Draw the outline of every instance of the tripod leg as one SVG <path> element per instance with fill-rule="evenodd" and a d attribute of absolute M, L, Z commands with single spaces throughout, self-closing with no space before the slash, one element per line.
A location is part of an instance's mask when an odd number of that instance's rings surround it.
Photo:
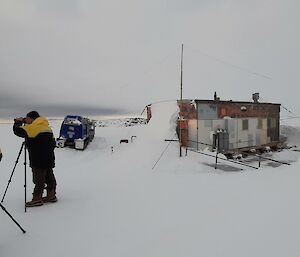
<path fill-rule="evenodd" d="M 23 233 L 27 233 L 26 232 L 20 225 L 12 216 L 0 202 L 0 206 L 2 209 L 13 221 L 21 230 Z"/>
<path fill-rule="evenodd" d="M 27 195 L 27 153 L 26 144 L 23 145 L 25 145 L 24 150 L 24 173 L 25 181 L 24 186 L 25 200 L 24 204 L 25 208 L 24 206 L 25 210 L 25 214 L 27 211 L 26 201 Z"/>
<path fill-rule="evenodd" d="M 3 196 L 1 202 L 2 204 L 4 200 L 4 199 L 8 189 L 9 185 L 11 182 L 12 177 L 15 171 L 17 165 L 19 161 L 20 156 L 23 148 L 25 146 L 25 142 L 23 142 L 19 151 L 18 156 L 15 163 L 13 170 L 10 177 L 8 181 L 8 183 Z"/>

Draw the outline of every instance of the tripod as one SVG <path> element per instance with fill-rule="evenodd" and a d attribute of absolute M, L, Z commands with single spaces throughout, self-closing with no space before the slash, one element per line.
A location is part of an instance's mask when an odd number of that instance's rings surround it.
<path fill-rule="evenodd" d="M 1 203 L 3 203 L 4 199 L 11 181 L 16 168 L 19 161 L 19 159 L 23 149 L 24 147 L 24 163 L 25 181 L 24 187 L 25 195 L 25 212 L 27 211 L 26 206 L 26 196 L 27 180 L 26 182 L 27 173 L 26 175 L 27 171 L 26 167 L 27 165 L 27 154 L 25 140 L 22 144 L 20 149 L 14 166 L 12 172 L 8 181 L 8 183 L 1 201 Z M 2 205 L 1 206 L 2 208 Z"/>
<path fill-rule="evenodd" d="M 25 190 L 25 203 L 26 201 L 26 158 L 27 160 L 26 153 L 26 147 L 25 142 L 23 142 L 19 151 L 18 156 L 16 161 L 11 175 L 9 181 L 2 199 L 0 205 L 1 209 L 9 216 L 16 225 L 20 228 L 23 233 L 27 233 L 26 232 L 21 226 L 13 217 L 6 209 L 2 204 L 2 203 L 4 200 L 4 198 L 8 189 L 8 187 L 10 183 L 15 170 L 21 154 L 24 147 L 24 156 L 25 162 L 24 160 L 25 170 L 25 186 L 24 184 Z M 25 213 L 26 211 L 26 204 L 25 206 Z"/>
<path fill-rule="evenodd" d="M 0 206 L 2 209 L 13 221 L 22 231 L 23 233 L 27 233 L 26 232 L 20 225 L 12 216 L 0 202 Z"/>

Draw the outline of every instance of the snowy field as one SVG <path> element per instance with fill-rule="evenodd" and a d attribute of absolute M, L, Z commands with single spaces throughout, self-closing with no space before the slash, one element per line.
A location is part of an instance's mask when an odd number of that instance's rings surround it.
<path fill-rule="evenodd" d="M 289 150 L 269 155 L 273 158 L 291 163 L 291 165 L 272 165 L 266 160 L 258 170 L 222 161 L 218 164 L 224 169 L 214 169 L 214 159 L 206 156 L 191 152 L 186 156 L 179 158 L 178 142 L 167 143 L 163 139 L 175 139 L 175 121 L 179 110 L 174 102 L 153 106 L 153 117 L 149 124 L 130 127 L 97 127 L 95 139 L 84 152 L 68 148 L 56 149 L 56 165 L 55 172 L 58 184 L 58 202 L 24 210 L 24 175 L 23 154 L 21 157 L 4 201 L 4 206 L 28 232 L 24 235 L 0 208 L 0 257 L 7 257 L 152 257 L 259 257 L 293 257 L 300 256 L 300 173 L 299 152 Z M 1 138 L 0 145 L 4 156 L 0 166 L 0 188 L 1 200 L 23 140 L 13 135 L 12 124 L 2 123 L 0 127 Z M 300 128 L 294 127 L 285 131 L 291 134 L 291 144 L 299 144 Z M 32 191 L 31 172 L 28 167 L 27 182 L 28 180 L 27 195 L 30 201 Z M 51 125 L 57 137 L 60 125 L 57 121 L 52 121 Z M 125 138 L 129 139 L 129 144 L 120 144 L 119 140 Z M 249 163 L 257 167 L 257 162 Z"/>

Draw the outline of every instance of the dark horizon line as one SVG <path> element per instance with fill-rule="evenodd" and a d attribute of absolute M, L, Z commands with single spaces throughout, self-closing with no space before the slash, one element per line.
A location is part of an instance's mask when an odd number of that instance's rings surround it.
<path fill-rule="evenodd" d="M 90 106 L 92 107 L 68 106 L 46 106 L 44 105 L 37 108 L 36 106 L 28 106 L 13 108 L 0 108 L 0 118 L 5 119 L 12 119 L 18 117 L 23 117 L 29 112 L 33 110 L 37 111 L 40 115 L 53 118 L 58 117 L 64 117 L 67 115 L 95 116 L 112 116 L 135 115 L 141 114 L 135 110 L 116 108 L 105 108 Z"/>

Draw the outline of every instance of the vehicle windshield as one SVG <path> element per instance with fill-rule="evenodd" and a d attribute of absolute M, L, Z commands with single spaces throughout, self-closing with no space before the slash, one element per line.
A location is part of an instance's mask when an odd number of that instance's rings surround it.
<path fill-rule="evenodd" d="M 63 123 L 67 125 L 81 125 L 81 121 L 80 121 L 77 119 L 72 117 L 68 117 L 66 118 L 65 118 Z"/>

